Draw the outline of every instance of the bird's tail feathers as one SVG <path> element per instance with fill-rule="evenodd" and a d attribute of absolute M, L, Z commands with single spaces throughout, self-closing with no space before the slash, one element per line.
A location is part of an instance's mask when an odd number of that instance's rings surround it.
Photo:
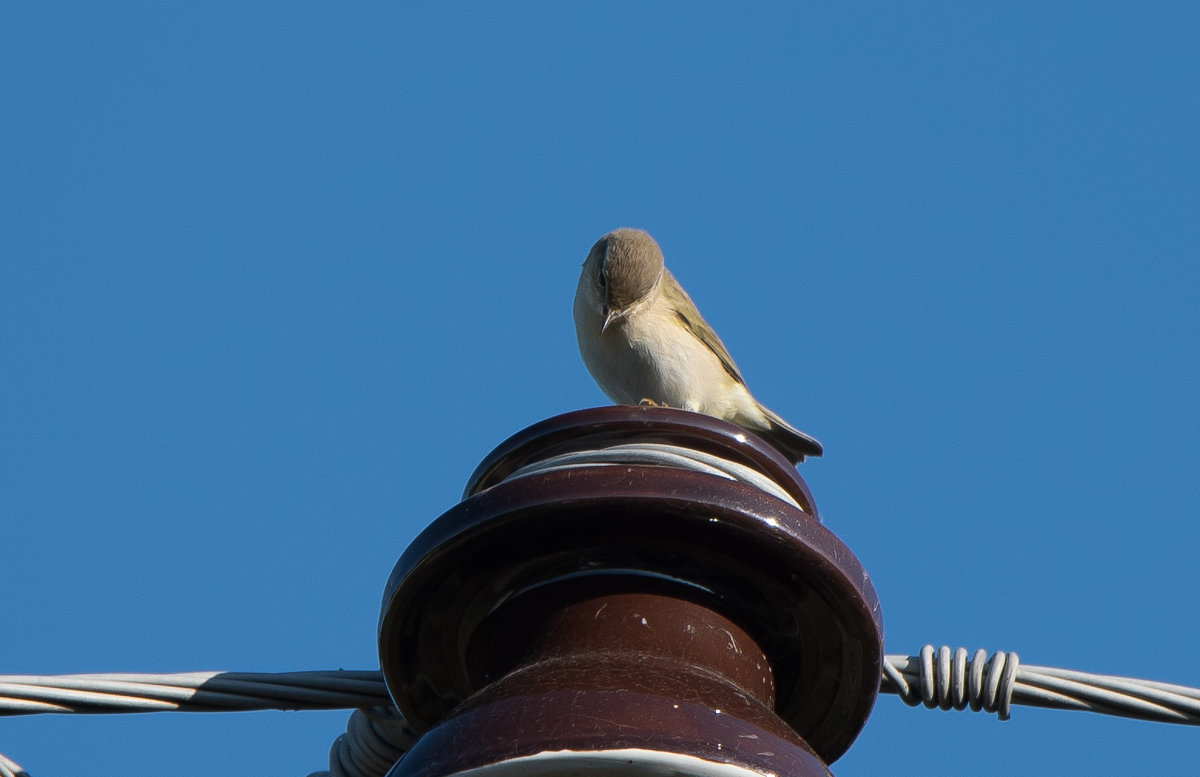
<path fill-rule="evenodd" d="M 822 455 L 823 448 L 820 442 L 814 438 L 790 425 L 779 416 L 767 408 L 759 405 L 768 421 L 770 427 L 761 434 L 795 464 L 802 461 L 807 457 L 818 457 Z"/>

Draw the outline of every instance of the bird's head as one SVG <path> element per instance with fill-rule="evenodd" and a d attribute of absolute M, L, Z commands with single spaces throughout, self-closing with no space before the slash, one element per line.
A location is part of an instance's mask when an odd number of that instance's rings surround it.
<path fill-rule="evenodd" d="M 661 281 L 664 270 L 663 254 L 655 240 L 646 231 L 630 228 L 620 228 L 603 236 L 593 245 L 583 266 L 585 277 L 589 277 L 594 297 L 600 303 L 602 316 L 601 333 L 615 320 L 627 314 L 631 307 L 651 293 Z"/>

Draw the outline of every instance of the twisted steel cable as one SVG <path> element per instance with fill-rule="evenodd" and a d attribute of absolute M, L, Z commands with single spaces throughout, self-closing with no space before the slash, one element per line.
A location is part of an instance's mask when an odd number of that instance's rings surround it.
<path fill-rule="evenodd" d="M 357 708 L 331 750 L 329 772 L 316 772 L 310 777 L 381 777 L 414 743 L 417 737 L 391 705 L 379 671 L 319 671 L 270 674 L 207 672 L 164 674 L 87 674 L 52 676 L 0 675 L 0 716 L 48 713 L 117 713 L 173 710 L 200 712 Z M 899 695 L 906 704 L 931 708 L 986 711 L 1007 720 L 1014 704 L 1099 713 L 1167 723 L 1200 725 L 1200 688 L 1132 678 L 1021 664 L 1016 653 L 976 651 L 970 659 L 966 649 L 925 645 L 916 656 L 886 655 L 880 691 Z M 19 765 L 0 754 L 0 777 L 28 777 Z"/>

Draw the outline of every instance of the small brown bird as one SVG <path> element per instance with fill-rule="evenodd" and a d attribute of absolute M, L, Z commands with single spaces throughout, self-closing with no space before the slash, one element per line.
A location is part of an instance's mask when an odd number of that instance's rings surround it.
<path fill-rule="evenodd" d="M 603 236 L 593 245 L 583 265 L 574 301 L 574 318 L 579 349 L 585 365 L 605 394 L 617 404 L 653 403 L 698 412 L 731 421 L 765 438 L 795 463 L 822 453 L 820 442 L 793 427 L 754 399 L 726 348 L 671 273 L 665 269 L 663 254 L 654 239 L 643 230 L 620 228 Z"/>

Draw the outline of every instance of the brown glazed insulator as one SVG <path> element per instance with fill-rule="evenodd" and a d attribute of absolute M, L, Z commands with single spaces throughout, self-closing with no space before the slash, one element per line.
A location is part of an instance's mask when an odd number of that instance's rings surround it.
<path fill-rule="evenodd" d="M 809 490 L 788 462 L 768 444 L 736 426 L 705 416 L 662 408 L 614 407 L 580 411 L 544 421 L 512 437 L 489 455 L 471 478 L 465 500 L 432 523 L 405 551 L 388 582 L 380 622 L 380 663 L 395 704 L 417 731 L 428 731 L 392 773 L 398 777 L 441 777 L 473 769 L 496 774 L 737 774 L 820 775 L 856 738 L 877 693 L 882 657 L 882 631 L 878 601 L 865 572 L 847 548 L 818 522 Z M 652 465 L 594 465 L 503 479 L 528 463 L 565 452 L 633 442 L 667 442 L 752 466 L 775 480 L 804 510 L 744 483 L 703 472 Z"/>
<path fill-rule="evenodd" d="M 757 469 L 786 490 L 806 512 L 819 519 L 811 493 L 789 460 L 767 442 L 741 427 L 709 416 L 668 408 L 641 406 L 611 406 L 572 412 L 544 420 L 512 436 L 490 453 L 476 469 L 464 490 L 464 499 L 494 485 L 528 464 L 564 453 L 628 443 L 665 443 L 719 456 Z"/>

